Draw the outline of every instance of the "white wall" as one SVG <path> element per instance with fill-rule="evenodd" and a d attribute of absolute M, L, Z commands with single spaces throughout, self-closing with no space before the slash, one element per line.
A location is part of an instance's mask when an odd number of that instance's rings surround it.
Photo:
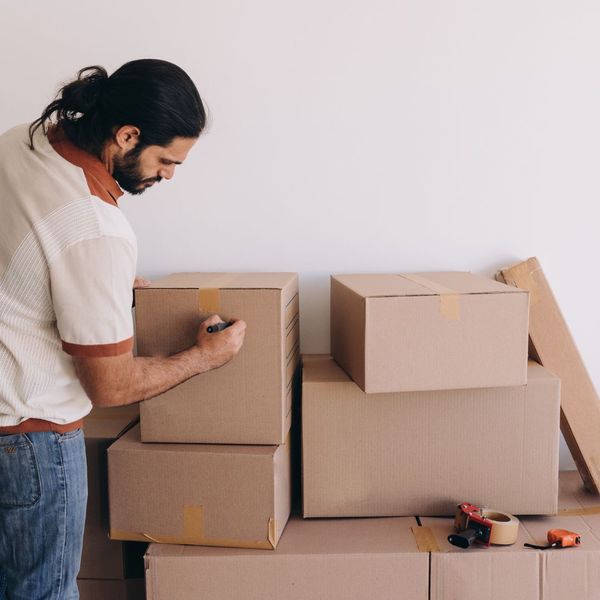
<path fill-rule="evenodd" d="M 128 59 L 159 57 L 181 64 L 195 80 L 212 114 L 212 125 L 172 181 L 121 203 L 140 239 L 139 273 L 152 277 L 178 270 L 289 270 L 301 272 L 302 352 L 328 351 L 328 274 L 346 272 L 459 269 L 490 275 L 500 266 L 538 254 L 597 386 L 600 382 L 598 347 L 600 281 L 594 270 L 600 250 L 598 193 L 600 167 L 600 4 L 591 1 L 547 0 L 329 0 L 294 2 L 274 0 L 199 2 L 139 0 L 108 4 L 55 0 L 50 11 L 42 2 L 2 2 L 0 12 L 2 93 L 0 97 L 0 130 L 36 117 L 54 94 L 60 81 L 69 80 L 80 67 L 100 63 L 112 71 Z M 571 464 L 563 444 L 562 467 Z"/>

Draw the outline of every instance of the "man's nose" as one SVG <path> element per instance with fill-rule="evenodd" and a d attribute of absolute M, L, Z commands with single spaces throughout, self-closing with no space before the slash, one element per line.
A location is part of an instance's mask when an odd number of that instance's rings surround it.
<path fill-rule="evenodd" d="M 161 168 L 158 174 L 159 177 L 169 180 L 173 177 L 175 168 L 174 164 L 169 166 L 166 166 Z"/>

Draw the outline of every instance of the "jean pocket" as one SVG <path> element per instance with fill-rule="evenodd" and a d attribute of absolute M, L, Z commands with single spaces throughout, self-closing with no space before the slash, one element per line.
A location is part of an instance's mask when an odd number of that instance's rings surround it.
<path fill-rule="evenodd" d="M 0 507 L 7 508 L 29 507 L 33 505 L 39 500 L 41 493 L 40 476 L 33 446 L 29 438 L 23 434 L 4 436 L 0 437 Z"/>
<path fill-rule="evenodd" d="M 72 439 L 77 438 L 83 435 L 83 431 L 80 427 L 71 431 L 64 433 L 56 433 L 57 441 L 62 442 L 67 441 Z"/>

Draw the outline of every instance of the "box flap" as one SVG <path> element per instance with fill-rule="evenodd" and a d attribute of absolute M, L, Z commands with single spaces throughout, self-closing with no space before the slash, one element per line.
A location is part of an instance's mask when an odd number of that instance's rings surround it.
<path fill-rule="evenodd" d="M 351 381 L 350 377 L 346 374 L 340 366 L 334 361 L 330 355 L 322 354 L 317 355 L 302 355 L 303 369 L 303 383 L 335 383 Z"/>
<path fill-rule="evenodd" d="M 93 438 L 98 439 L 115 439 L 134 421 L 138 420 L 139 416 L 130 414 L 118 415 L 113 414 L 104 418 L 101 413 L 95 413 L 87 416 L 84 420 L 84 427 L 85 437 L 89 439 Z"/>
<path fill-rule="evenodd" d="M 490 279 L 467 272 L 423 272 L 408 274 L 363 274 L 335 275 L 334 278 L 363 297 L 427 296 L 445 294 L 521 293 L 527 293 L 521 290 Z"/>
<path fill-rule="evenodd" d="M 175 273 L 156 280 L 147 288 L 142 288 L 136 291 L 142 293 L 144 289 L 161 288 L 189 288 L 202 289 L 207 288 L 230 289 L 283 289 L 292 281 L 297 278 L 297 274 L 289 272 L 241 273 Z"/>
<path fill-rule="evenodd" d="M 170 452 L 190 454 L 192 453 L 209 454 L 221 454 L 268 456 L 273 456 L 280 446 L 266 445 L 237 445 L 215 444 L 194 444 L 172 443 L 161 443 L 141 444 L 140 425 L 138 424 L 128 431 L 114 444 L 109 448 L 109 452 L 117 450 L 124 451 L 141 451 Z"/>

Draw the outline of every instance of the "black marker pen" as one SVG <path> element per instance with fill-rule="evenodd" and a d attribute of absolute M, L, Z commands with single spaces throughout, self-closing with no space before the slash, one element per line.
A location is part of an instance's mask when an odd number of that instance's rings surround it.
<path fill-rule="evenodd" d="M 219 332 L 223 330 L 231 325 L 231 323 L 219 322 L 219 323 L 207 327 L 207 332 L 210 333 Z"/>

